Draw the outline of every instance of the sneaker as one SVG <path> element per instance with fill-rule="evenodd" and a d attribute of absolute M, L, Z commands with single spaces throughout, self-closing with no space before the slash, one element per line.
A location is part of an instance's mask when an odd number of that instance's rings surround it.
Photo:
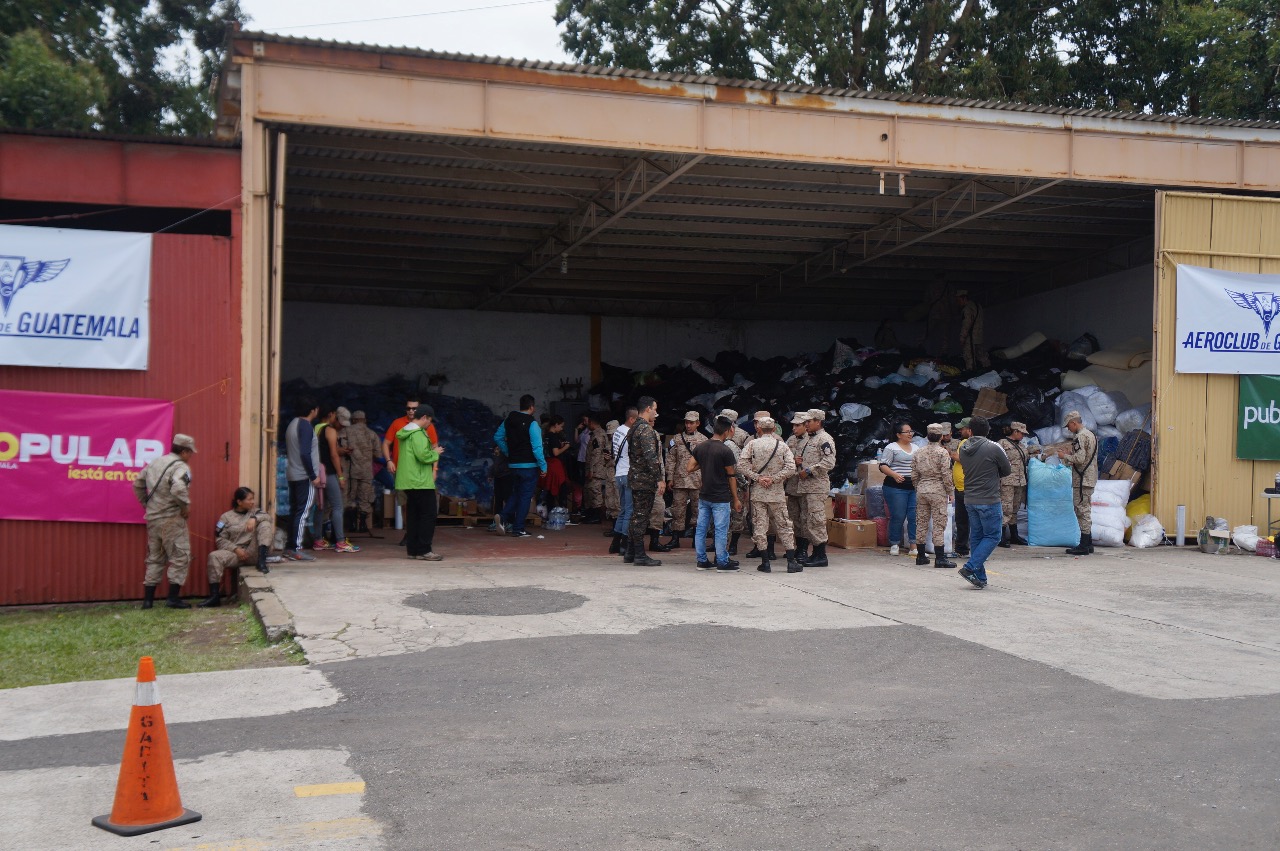
<path fill-rule="evenodd" d="M 889 549 L 889 555 L 894 556 L 898 556 L 900 553 L 900 549 L 898 544 L 892 544 Z"/>
<path fill-rule="evenodd" d="M 731 559 L 729 562 L 723 565 L 717 565 L 715 570 L 722 571 L 739 571 L 739 563 Z"/>
<path fill-rule="evenodd" d="M 490 528 L 500 533 L 506 533 L 506 528 L 503 519 L 500 515 L 495 515 Z"/>
<path fill-rule="evenodd" d="M 971 569 L 967 566 L 962 566 L 957 571 L 964 579 L 979 589 L 986 587 L 986 583 L 978 579 Z"/>
<path fill-rule="evenodd" d="M 443 557 L 433 552 L 429 552 L 419 557 L 423 560 L 428 561 L 438 562 L 443 560 Z"/>
<path fill-rule="evenodd" d="M 323 551 L 333 549 L 335 547 L 325 539 L 318 539 L 312 544 L 312 549 L 318 551 Z"/>
<path fill-rule="evenodd" d="M 914 557 L 918 555 L 918 551 L 916 546 L 912 545 L 908 554 L 909 556 Z"/>
<path fill-rule="evenodd" d="M 515 538 L 526 538 L 531 537 L 531 533 L 523 530 L 515 531 L 517 530 L 513 530 L 507 533 L 508 535 Z"/>
<path fill-rule="evenodd" d="M 317 560 L 314 557 L 300 548 L 295 550 L 287 550 L 283 552 L 284 557 L 290 560 L 308 562 Z"/>
<path fill-rule="evenodd" d="M 498 531 L 498 527 L 496 522 L 491 522 L 488 527 L 488 531 L 493 532 Z"/>
<path fill-rule="evenodd" d="M 280 563 L 284 560 L 284 556 L 268 556 L 266 560 L 267 564 L 275 564 Z"/>
<path fill-rule="evenodd" d="M 349 540 L 343 540 L 334 547 L 335 551 L 341 553 L 352 553 L 359 552 L 361 548 L 349 542 Z"/>
<path fill-rule="evenodd" d="M 700 570 L 709 570 L 714 569 L 715 566 L 709 561 L 696 561 L 696 568 Z"/>

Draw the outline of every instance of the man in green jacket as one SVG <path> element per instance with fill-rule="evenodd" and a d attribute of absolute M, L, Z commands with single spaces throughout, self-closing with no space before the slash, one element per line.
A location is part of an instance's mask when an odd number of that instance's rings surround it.
<path fill-rule="evenodd" d="M 399 460 L 395 475 L 395 489 L 406 494 L 406 545 L 409 558 L 430 561 L 441 561 L 442 557 L 432 551 L 438 509 L 435 485 L 434 466 L 443 452 L 443 447 L 433 446 L 428 434 L 428 429 L 435 414 L 430 406 L 420 405 L 412 418 L 397 434 Z"/>

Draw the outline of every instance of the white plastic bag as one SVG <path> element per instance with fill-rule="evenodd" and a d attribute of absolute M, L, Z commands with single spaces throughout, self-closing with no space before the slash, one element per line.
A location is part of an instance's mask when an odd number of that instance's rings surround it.
<path fill-rule="evenodd" d="M 1123 411 L 1117 415 L 1115 423 L 1116 427 L 1123 434 L 1140 428 L 1150 432 L 1150 423 L 1149 418 L 1151 410 L 1149 403 Z"/>
<path fill-rule="evenodd" d="M 1062 442 L 1064 431 L 1059 425 L 1054 425 L 1040 429 L 1034 432 L 1036 438 L 1040 445 L 1046 446 Z"/>
<path fill-rule="evenodd" d="M 1081 416 L 1081 420 L 1085 427 L 1096 433 L 1098 425 L 1088 402 L 1088 398 L 1079 391 L 1069 391 L 1062 394 L 1055 402 L 1057 408 L 1058 420 L 1057 425 L 1061 425 L 1063 416 L 1070 411 L 1077 411 Z"/>
<path fill-rule="evenodd" d="M 1089 407 L 1099 426 L 1110 425 L 1114 424 L 1119 413 L 1128 410 L 1131 406 L 1128 399 L 1119 391 L 1113 392 L 1097 392 L 1087 397 Z"/>
<path fill-rule="evenodd" d="M 1257 545 L 1259 538 L 1258 527 L 1253 525 L 1243 525 L 1234 528 L 1232 532 L 1232 538 L 1236 545 L 1241 549 L 1250 552 L 1256 551 Z"/>
<path fill-rule="evenodd" d="M 1002 379 L 998 372 L 993 370 L 987 373 L 974 377 L 963 383 L 971 389 L 976 390 L 980 390 L 990 388 L 994 389 L 1002 383 Z"/>
<path fill-rule="evenodd" d="M 1129 543 L 1136 548 L 1148 548 L 1158 546 L 1163 540 L 1165 536 L 1164 528 L 1158 519 L 1153 514 L 1143 514 L 1134 519 Z"/>
<path fill-rule="evenodd" d="M 947 523 L 944 535 L 944 545 L 947 553 L 954 552 L 954 522 L 955 508 L 954 504 L 947 505 Z M 929 532 L 925 542 L 924 548 L 926 553 L 931 555 L 935 554 L 935 548 L 933 544 L 933 525 L 931 520 L 929 526 Z"/>
<path fill-rule="evenodd" d="M 1094 545 L 1119 547 L 1124 545 L 1124 534 L 1129 522 L 1126 511 L 1129 498 L 1131 483 L 1127 480 L 1099 480 L 1096 485 L 1092 499 L 1092 534 Z"/>
<path fill-rule="evenodd" d="M 853 422 L 863 419 L 871 414 L 871 410 L 868 406 L 858 403 L 847 403 L 840 406 L 840 417 L 842 421 Z"/>

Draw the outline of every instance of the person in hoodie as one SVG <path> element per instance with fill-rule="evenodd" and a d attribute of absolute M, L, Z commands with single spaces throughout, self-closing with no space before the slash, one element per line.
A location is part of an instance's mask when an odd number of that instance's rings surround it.
<path fill-rule="evenodd" d="M 990 425 L 984 417 L 972 417 L 969 424 L 972 436 L 964 442 L 958 452 L 959 462 L 963 469 L 965 488 L 965 506 L 969 520 L 970 556 L 958 570 L 962 577 L 979 589 L 988 586 L 985 562 L 1001 540 L 1003 513 L 1000 498 L 1001 479 L 1010 474 L 1011 468 L 1007 455 L 1000 445 L 989 440 Z"/>
<path fill-rule="evenodd" d="M 433 552 L 433 540 L 438 510 L 434 467 L 443 453 L 443 447 L 434 446 L 428 434 L 434 415 L 433 409 L 426 405 L 420 405 L 409 422 L 396 433 L 399 461 L 396 471 L 395 487 L 406 494 L 406 545 L 408 557 L 428 561 L 441 561 L 443 557 Z"/>

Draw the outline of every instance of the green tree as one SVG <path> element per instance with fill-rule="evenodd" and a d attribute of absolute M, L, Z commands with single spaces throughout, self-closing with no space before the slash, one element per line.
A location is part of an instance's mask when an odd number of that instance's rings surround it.
<path fill-rule="evenodd" d="M 104 88 L 94 111 L 96 128 L 117 133 L 199 135 L 212 131 L 213 109 L 211 86 L 222 61 L 228 23 L 247 21 L 238 0 L 83 0 L 0 0 L 0 35 L 36 31 L 50 51 L 68 67 L 76 70 L 88 63 L 98 70 Z"/>
<path fill-rule="evenodd" d="M 106 89 L 102 76 L 93 65 L 85 61 L 70 63 L 56 56 L 36 30 L 27 30 L 6 38 L 0 53 L 0 124 L 23 129 L 47 129 L 81 131 L 92 129 L 99 119 L 98 107 L 104 100 Z"/>
<path fill-rule="evenodd" d="M 580 61 L 646 69 L 885 91 L 1175 114 L 1262 119 L 1280 119 L 1280 18 L 1274 0 L 1065 0 L 1054 4 L 1020 0 L 578 0 L 559 0 L 556 15 L 566 50 Z"/>

